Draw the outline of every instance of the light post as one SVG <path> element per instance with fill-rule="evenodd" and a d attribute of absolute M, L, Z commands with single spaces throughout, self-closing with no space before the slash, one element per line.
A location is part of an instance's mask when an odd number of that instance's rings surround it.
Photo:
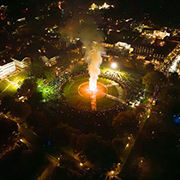
<path fill-rule="evenodd" d="M 111 65 L 111 68 L 116 69 L 117 67 L 117 63 L 113 62 Z"/>

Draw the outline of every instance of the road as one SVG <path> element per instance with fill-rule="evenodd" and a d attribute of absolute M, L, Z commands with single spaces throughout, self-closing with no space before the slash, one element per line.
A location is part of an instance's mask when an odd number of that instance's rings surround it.
<path fill-rule="evenodd" d="M 39 137 L 31 130 L 27 128 L 23 127 L 18 124 L 18 129 L 20 133 L 20 139 L 24 140 L 20 142 L 22 142 L 28 146 L 29 148 L 33 150 L 39 147 L 39 142 L 38 144 L 39 140 Z"/>
<path fill-rule="evenodd" d="M 123 162 L 121 166 L 120 172 L 119 172 L 120 174 L 123 169 L 125 165 L 128 160 L 128 159 L 132 152 L 135 146 L 137 141 L 138 141 L 139 137 L 145 126 L 146 123 L 147 125 L 147 121 L 149 117 L 151 110 L 150 106 L 149 108 L 148 106 L 144 115 L 146 117 L 144 118 L 146 119 L 142 120 L 139 128 L 139 131 L 137 136 L 133 138 L 132 136 L 131 139 L 132 139 L 131 143 L 127 143 L 125 149 L 124 148 L 124 153 L 122 157 L 121 158 L 121 159 Z"/>
<path fill-rule="evenodd" d="M 46 157 L 49 161 L 51 163 L 47 166 L 49 167 L 46 167 L 39 177 L 38 176 L 37 180 L 49 180 L 49 179 L 53 173 L 55 168 L 58 166 L 59 166 L 59 160 L 53 156 L 47 153 L 46 156 Z"/>
<path fill-rule="evenodd" d="M 60 165 L 61 165 L 60 159 L 67 160 L 71 161 L 74 165 L 72 170 L 76 171 L 82 175 L 86 174 L 89 178 L 90 177 L 95 173 L 91 168 L 84 164 L 81 164 L 81 162 L 73 156 L 63 151 L 63 155 L 61 155 L 62 150 L 59 149 L 59 156 L 47 153 L 46 156 L 46 157 L 50 163 L 44 170 L 40 176 L 39 175 L 38 180 L 48 180 L 48 179 L 52 174 L 54 170 L 54 168 Z M 18 126 L 20 133 L 20 141 L 27 145 L 27 147 L 28 147 L 33 150 L 40 147 L 38 141 L 39 143 L 39 137 L 32 131 L 26 128 L 19 125 Z"/>

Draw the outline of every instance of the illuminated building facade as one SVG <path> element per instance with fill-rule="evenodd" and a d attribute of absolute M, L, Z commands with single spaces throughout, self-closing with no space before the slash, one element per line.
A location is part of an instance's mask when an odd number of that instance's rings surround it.
<path fill-rule="evenodd" d="M 143 38 L 139 38 L 139 40 L 132 43 L 133 53 L 134 54 L 143 56 L 149 58 L 147 59 L 151 59 L 150 62 L 155 65 L 155 68 L 160 70 L 161 71 L 165 71 L 169 68 L 173 61 L 176 57 L 177 56 L 180 49 L 180 45 L 179 44 L 175 42 L 167 41 L 156 39 L 154 43 L 153 44 L 147 43 L 145 42 Z"/>
<path fill-rule="evenodd" d="M 14 62 L 16 66 L 21 67 L 19 68 L 24 68 L 29 66 L 31 63 L 31 58 L 29 57 L 25 57 L 21 60 L 17 59 L 14 57 L 12 58 L 11 58 Z"/>
<path fill-rule="evenodd" d="M 46 43 L 46 46 L 44 46 L 39 49 L 38 50 L 39 54 L 40 52 L 40 58 L 43 62 L 45 66 L 49 66 L 50 67 L 56 64 L 58 59 L 60 58 L 58 50 L 57 50 L 51 46 L 48 46 Z"/>
<path fill-rule="evenodd" d="M 43 62 L 45 65 L 45 66 L 49 66 L 50 67 L 56 64 L 57 62 L 57 58 L 58 60 L 59 56 L 54 56 L 50 58 L 48 58 L 48 57 L 44 55 L 45 56 L 41 56 L 41 58 Z"/>
<path fill-rule="evenodd" d="M 9 59 L 8 60 L 2 59 L 4 60 L 0 60 L 0 78 L 2 78 L 6 76 L 8 74 L 14 71 L 15 71 L 16 67 L 15 66 L 15 62 Z"/>
<path fill-rule="evenodd" d="M 146 28 L 144 28 L 142 34 L 140 35 L 150 38 L 152 38 L 157 39 L 155 38 L 160 39 L 164 39 L 165 37 L 169 37 L 170 36 L 170 32 L 169 34 L 166 30 L 161 30 Z"/>

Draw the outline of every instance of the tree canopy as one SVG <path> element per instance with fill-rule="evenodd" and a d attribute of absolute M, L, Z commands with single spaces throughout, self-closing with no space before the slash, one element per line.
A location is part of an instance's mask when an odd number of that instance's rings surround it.
<path fill-rule="evenodd" d="M 12 134 L 13 131 L 17 131 L 18 129 L 18 128 L 17 124 L 13 121 L 9 119 L 5 118 L 4 118 L 0 116 L 0 146 L 7 141 L 8 137 Z"/>
<path fill-rule="evenodd" d="M 145 86 L 147 91 L 152 92 L 155 90 L 156 85 L 161 86 L 166 82 L 166 78 L 165 77 L 161 72 L 155 71 L 151 71 L 149 72 L 143 77 L 142 82 Z"/>

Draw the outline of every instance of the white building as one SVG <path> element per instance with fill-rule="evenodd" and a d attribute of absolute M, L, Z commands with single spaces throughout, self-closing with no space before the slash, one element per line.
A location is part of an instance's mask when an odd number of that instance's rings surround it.
<path fill-rule="evenodd" d="M 2 61 L 0 58 L 0 78 L 2 78 L 6 76 L 6 75 L 11 73 L 11 72 L 15 71 L 16 68 L 15 65 L 14 61 L 10 60 L 11 59 L 7 60 L 3 59 Z"/>
<path fill-rule="evenodd" d="M 31 58 L 29 57 L 24 57 L 24 58 L 20 60 L 14 57 L 10 58 L 14 61 L 15 65 L 21 68 L 23 68 L 28 67 L 31 63 Z"/>
<path fill-rule="evenodd" d="M 115 48 L 121 50 L 125 49 L 128 50 L 131 48 L 131 45 L 124 42 L 118 42 L 115 44 Z"/>
<path fill-rule="evenodd" d="M 43 62 L 45 65 L 50 67 L 56 64 L 57 62 L 57 58 L 58 60 L 59 56 L 54 56 L 50 58 L 49 58 L 45 55 L 43 56 L 41 56 L 41 58 Z"/>

